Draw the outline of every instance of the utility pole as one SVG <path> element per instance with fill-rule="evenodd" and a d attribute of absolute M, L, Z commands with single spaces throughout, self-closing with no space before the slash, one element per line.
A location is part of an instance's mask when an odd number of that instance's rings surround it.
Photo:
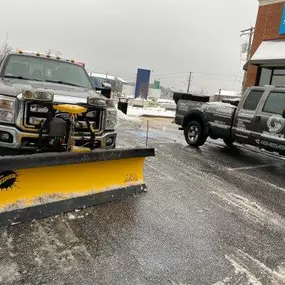
<path fill-rule="evenodd" d="M 188 82 L 187 93 L 191 92 L 190 91 L 191 82 L 192 76 L 192 72 L 189 73 Z"/>
<path fill-rule="evenodd" d="M 247 48 L 246 57 L 246 61 L 248 62 L 250 58 L 251 55 L 252 41 L 253 36 L 255 28 L 253 27 L 251 27 L 251 28 L 241 31 L 241 35 L 240 36 L 250 35 L 249 36 L 249 40 Z M 242 93 L 245 89 L 245 84 L 247 72 L 244 72 L 244 74 L 242 86 Z"/>
<path fill-rule="evenodd" d="M 251 48 L 252 46 L 252 40 L 254 32 L 254 29 L 256 28 L 252 27 L 251 28 L 241 31 L 241 35 L 239 36 L 249 35 L 249 41 L 247 49 L 247 57 L 246 55 L 247 61 L 250 59 Z"/>

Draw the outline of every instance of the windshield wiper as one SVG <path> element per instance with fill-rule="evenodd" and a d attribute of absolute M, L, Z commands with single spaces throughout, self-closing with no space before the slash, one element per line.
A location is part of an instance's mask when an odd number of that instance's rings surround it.
<path fill-rule="evenodd" d="M 67 85 L 78 87 L 82 87 L 82 86 L 67 82 L 61 81 L 46 80 L 44 81 L 46 82 L 55 83 Z"/>
<path fill-rule="evenodd" d="M 29 80 L 38 81 L 42 81 L 42 80 L 30 78 L 28 78 L 21 76 L 15 76 L 5 75 L 4 78 L 10 78 L 14 79 L 12 78 L 16 79 Z"/>

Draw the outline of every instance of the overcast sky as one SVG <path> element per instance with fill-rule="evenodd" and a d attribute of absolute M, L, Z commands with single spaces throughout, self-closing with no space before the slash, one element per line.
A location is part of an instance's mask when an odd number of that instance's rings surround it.
<path fill-rule="evenodd" d="M 160 79 L 163 85 L 180 89 L 186 89 L 187 71 L 193 71 L 192 90 L 203 90 L 207 92 L 216 92 L 219 88 L 240 90 L 242 71 L 241 67 L 243 63 L 240 59 L 240 46 L 245 39 L 240 39 L 240 31 L 255 25 L 258 6 L 258 0 L 116 0 L 50 0 L 46 1 L 38 0 L 1 0 L 0 37 L 3 41 L 8 31 L 8 43 L 14 48 L 19 47 L 23 49 L 37 51 L 45 51 L 50 48 L 61 51 L 64 57 L 86 62 L 88 69 L 120 76 L 129 80 L 135 78 L 137 67 L 146 68 L 153 70 L 152 78 Z"/>

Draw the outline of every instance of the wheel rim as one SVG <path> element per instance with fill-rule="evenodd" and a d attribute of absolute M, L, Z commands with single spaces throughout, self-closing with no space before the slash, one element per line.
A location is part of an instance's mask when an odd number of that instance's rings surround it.
<path fill-rule="evenodd" d="M 199 130 L 197 126 L 190 126 L 188 133 L 188 136 L 189 140 L 193 142 L 196 141 L 199 135 Z"/>

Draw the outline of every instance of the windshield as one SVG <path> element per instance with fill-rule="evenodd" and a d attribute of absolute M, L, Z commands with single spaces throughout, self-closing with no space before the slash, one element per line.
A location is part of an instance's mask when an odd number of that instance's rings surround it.
<path fill-rule="evenodd" d="M 42 81 L 59 83 L 74 86 L 85 87 L 83 88 L 93 89 L 87 73 L 85 71 L 83 67 L 70 63 L 55 60 L 29 56 L 17 55 L 10 55 L 8 59 L 4 73 L 4 77 L 13 78 L 18 78 L 30 80 Z"/>

